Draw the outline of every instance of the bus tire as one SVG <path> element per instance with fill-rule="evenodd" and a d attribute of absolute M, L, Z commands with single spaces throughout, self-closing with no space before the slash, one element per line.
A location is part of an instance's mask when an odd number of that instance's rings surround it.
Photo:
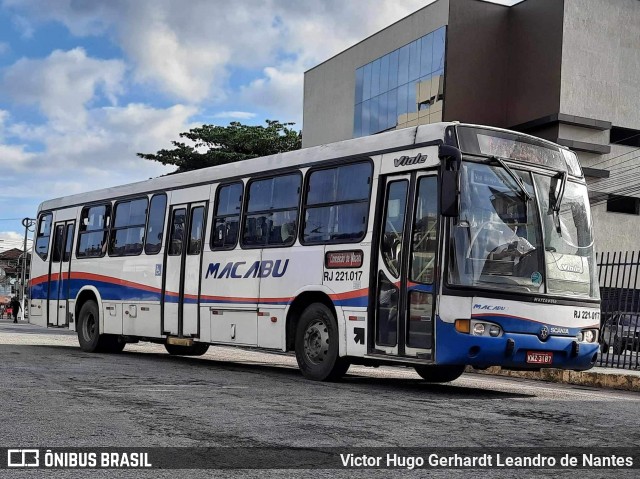
<path fill-rule="evenodd" d="M 321 303 L 313 303 L 304 310 L 298 321 L 296 330 L 295 345 L 296 358 L 300 369 L 305 378 L 318 381 L 330 381 L 340 379 L 347 371 L 350 365 L 348 359 L 339 357 L 338 328 L 335 316 L 327 306 Z"/>
<path fill-rule="evenodd" d="M 195 342 L 190 346 L 186 346 L 171 344 L 165 344 L 165 348 L 170 355 L 195 356 L 200 356 L 206 353 L 210 345 L 206 343 Z"/>
<path fill-rule="evenodd" d="M 414 366 L 416 372 L 427 382 L 440 383 L 453 381 L 461 376 L 465 370 L 465 366 L 453 365 L 436 366 L 426 365 L 422 365 L 418 366 Z"/>
<path fill-rule="evenodd" d="M 86 352 L 121 352 L 125 344 L 121 337 L 116 335 L 108 335 L 100 334 L 99 327 L 99 311 L 96 301 L 90 300 L 84 303 L 80 310 L 78 318 L 78 338 L 81 349 Z"/>

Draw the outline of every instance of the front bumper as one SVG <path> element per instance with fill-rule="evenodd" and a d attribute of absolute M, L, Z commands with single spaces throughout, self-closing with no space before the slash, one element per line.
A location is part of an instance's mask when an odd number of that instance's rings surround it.
<path fill-rule="evenodd" d="M 599 349 L 598 343 L 577 343 L 575 337 L 559 336 L 551 336 L 545 341 L 541 341 L 535 334 L 513 333 L 506 332 L 501 336 L 496 338 L 462 333 L 456 331 L 453 323 L 446 323 L 437 318 L 436 325 L 436 363 L 440 365 L 454 364 L 459 365 L 469 365 L 481 368 L 493 366 L 500 366 L 505 369 L 539 369 L 543 367 L 576 370 L 586 370 L 594 366 Z M 528 351 L 553 352 L 553 364 L 526 364 L 526 355 Z M 578 347 L 576 352 L 576 343 Z"/>

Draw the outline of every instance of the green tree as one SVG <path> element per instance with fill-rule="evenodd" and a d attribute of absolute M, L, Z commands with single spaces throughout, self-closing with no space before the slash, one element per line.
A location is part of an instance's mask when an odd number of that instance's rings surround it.
<path fill-rule="evenodd" d="M 192 146 L 180 141 L 171 141 L 175 148 L 158 150 L 155 154 L 137 153 L 140 158 L 160 162 L 165 165 L 177 165 L 177 173 L 249 159 L 294 150 L 301 149 L 302 133 L 289 128 L 294 123 L 282 123 L 278 121 L 266 120 L 266 126 L 252 126 L 244 125 L 239 122 L 232 122 L 227 126 L 204 125 L 182 133 L 178 136 L 191 140 Z"/>

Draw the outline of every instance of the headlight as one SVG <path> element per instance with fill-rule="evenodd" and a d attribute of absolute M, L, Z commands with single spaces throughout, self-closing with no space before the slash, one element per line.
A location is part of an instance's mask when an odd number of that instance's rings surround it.
<path fill-rule="evenodd" d="M 499 337 L 503 335 L 503 331 L 500 325 L 494 323 L 472 319 L 455 319 L 455 328 L 457 332 L 471 334 L 475 336 L 494 337 Z"/>
<path fill-rule="evenodd" d="M 597 330 L 593 329 L 587 329 L 583 330 L 577 334 L 577 340 L 578 342 L 582 342 L 593 343 L 597 341 Z"/>
<path fill-rule="evenodd" d="M 480 336 L 481 336 L 484 334 L 485 330 L 485 325 L 482 323 L 476 323 L 473 328 L 474 334 Z"/>

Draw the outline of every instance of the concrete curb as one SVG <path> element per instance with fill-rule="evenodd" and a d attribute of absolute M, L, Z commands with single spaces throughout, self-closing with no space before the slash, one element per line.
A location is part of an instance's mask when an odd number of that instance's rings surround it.
<path fill-rule="evenodd" d="M 605 373 L 593 371 L 572 371 L 549 368 L 545 368 L 539 371 L 515 371 L 503 370 L 499 367 L 492 367 L 485 370 L 476 370 L 468 366 L 466 372 L 510 377 L 545 381 L 568 384 L 631 391 L 640 392 L 640 375 L 634 374 L 626 374 L 620 370 L 609 373 Z"/>

